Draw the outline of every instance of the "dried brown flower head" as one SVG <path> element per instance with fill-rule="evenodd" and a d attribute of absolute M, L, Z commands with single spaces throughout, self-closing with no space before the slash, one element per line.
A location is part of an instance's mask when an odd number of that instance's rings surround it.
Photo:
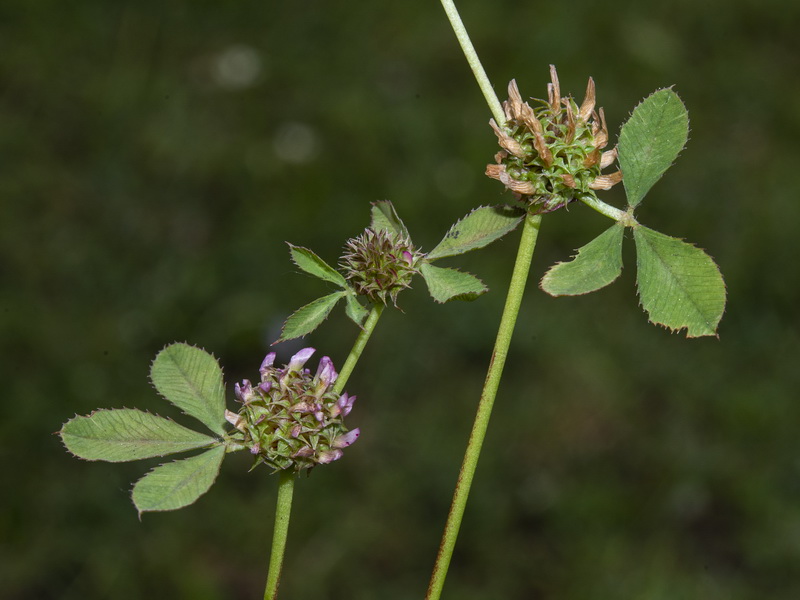
<path fill-rule="evenodd" d="M 596 94 L 594 81 L 590 77 L 583 103 L 579 107 L 572 97 L 562 98 L 556 68 L 550 65 L 551 81 L 548 85 L 548 101 L 538 101 L 542 105 L 534 109 L 522 99 L 515 80 L 509 83 L 509 99 L 503 103 L 506 121 L 501 127 L 492 118 L 490 125 L 496 134 L 502 150 L 495 155 L 496 164 L 487 165 L 486 175 L 499 181 L 537 212 L 551 212 L 585 196 L 595 197 L 595 190 L 608 190 L 623 178 L 620 171 L 604 175 L 601 170 L 611 165 L 616 159 L 616 148 L 603 151 L 609 140 L 603 109 L 595 110 Z"/>

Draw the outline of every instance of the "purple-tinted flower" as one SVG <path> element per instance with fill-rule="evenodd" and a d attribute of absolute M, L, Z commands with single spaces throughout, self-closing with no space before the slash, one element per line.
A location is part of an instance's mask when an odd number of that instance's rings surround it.
<path fill-rule="evenodd" d="M 275 353 L 269 353 L 260 364 L 261 380 L 256 386 L 247 379 L 235 385 L 236 397 L 242 404 L 238 414 L 227 411 L 224 418 L 237 429 L 234 439 L 241 442 L 240 447 L 247 447 L 255 457 L 256 464 L 264 463 L 279 471 L 286 469 L 299 471 L 338 460 L 343 454 L 342 450 L 355 442 L 360 433 L 359 429 L 348 431 L 342 419 L 351 412 L 355 396 L 337 393 L 333 385 L 339 376 L 329 356 L 321 357 L 315 375 L 305 365 L 315 352 L 315 348 L 305 348 L 293 355 L 288 364 L 278 368 L 274 367 Z"/>
<path fill-rule="evenodd" d="M 318 396 L 327 391 L 328 387 L 334 383 L 338 376 L 332 361 L 328 356 L 323 356 L 320 361 L 318 369 L 315 377 L 315 381 L 317 385 L 316 392 Z"/>
<path fill-rule="evenodd" d="M 265 357 L 260 367 L 260 372 L 263 377 L 266 374 L 272 366 L 276 357 L 276 352 L 269 352 Z"/>
<path fill-rule="evenodd" d="M 337 402 L 337 406 L 339 409 L 342 417 L 346 417 L 351 412 L 354 403 L 357 397 L 355 396 L 349 396 L 345 391 L 339 398 Z"/>
<path fill-rule="evenodd" d="M 357 440 L 360 435 L 360 428 L 356 428 L 344 434 L 337 437 L 333 440 L 332 447 L 338 449 L 345 448 L 349 446 Z"/>
<path fill-rule="evenodd" d="M 314 348 L 309 347 L 301 350 L 291 357 L 290 361 L 286 368 L 286 372 L 295 372 L 300 371 L 305 364 L 315 352 Z"/>
<path fill-rule="evenodd" d="M 249 403 L 253 399 L 254 395 L 251 382 L 246 379 L 240 384 L 236 383 L 234 387 L 235 393 L 236 398 L 241 402 L 245 404 Z"/>
<path fill-rule="evenodd" d="M 294 458 L 308 458 L 314 454 L 314 450 L 308 446 L 304 446 L 297 451 L 291 456 Z"/>
<path fill-rule="evenodd" d="M 321 452 L 317 457 L 317 462 L 324 464 L 328 464 L 337 460 L 341 458 L 343 454 L 342 450 L 338 449 L 333 449 L 333 450 Z"/>

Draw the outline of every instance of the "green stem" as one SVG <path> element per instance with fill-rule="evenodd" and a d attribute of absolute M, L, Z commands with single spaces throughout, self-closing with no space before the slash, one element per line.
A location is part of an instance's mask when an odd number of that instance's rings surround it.
<path fill-rule="evenodd" d="M 295 478 L 295 472 L 289 468 L 280 472 L 276 514 L 268 575 L 264 596 L 264 600 L 276 600 L 279 582 L 288 532 Z"/>
<path fill-rule="evenodd" d="M 264 596 L 264 600 L 276 600 L 288 531 L 296 473 L 289 468 L 280 472 L 280 477 L 274 528 L 268 575 Z M 365 347 L 385 307 L 381 304 L 375 304 L 372 309 L 339 374 L 333 388 L 336 393 L 341 393 Z"/>
<path fill-rule="evenodd" d="M 425 600 L 439 600 L 464 513 L 470 489 L 479 458 L 508 351 L 515 324 L 517 319 L 541 222 L 541 215 L 528 215 L 525 220 L 519 247 L 506 301 L 488 371 L 477 412 L 464 457 L 442 539 Z"/>
<path fill-rule="evenodd" d="M 598 199 L 587 196 L 581 199 L 583 203 L 607 217 L 621 223 L 626 226 L 633 226 L 637 224 L 637 222 L 633 217 L 632 212 L 625 212 Z"/>
<path fill-rule="evenodd" d="M 459 14 L 453 0 L 440 0 L 468 63 L 492 113 L 497 124 L 502 127 L 506 120 L 502 106 L 487 76 Z"/>
<path fill-rule="evenodd" d="M 340 372 L 334 385 L 334 392 L 341 393 L 362 353 L 385 307 L 383 304 L 375 303 L 364 324 L 363 328 L 355 342 Z"/>

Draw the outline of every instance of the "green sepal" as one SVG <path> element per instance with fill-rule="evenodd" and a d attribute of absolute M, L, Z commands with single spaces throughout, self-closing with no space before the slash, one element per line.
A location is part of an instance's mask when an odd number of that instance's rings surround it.
<path fill-rule="evenodd" d="M 145 512 L 175 510 L 192 504 L 211 487 L 218 475 L 226 450 L 224 446 L 219 446 L 195 456 L 165 464 L 156 467 L 136 483 L 132 492 L 132 499 L 140 515 Z"/>
<path fill-rule="evenodd" d="M 156 357 L 151 366 L 150 377 L 155 388 L 165 399 L 204 424 L 212 431 L 219 435 L 223 434 L 225 403 L 223 377 L 222 370 L 217 360 L 212 355 L 201 349 L 185 343 L 175 343 L 165 347 Z"/>
<path fill-rule="evenodd" d="M 636 107 L 628 120 L 622 127 L 617 148 L 620 167 L 629 206 L 635 207 L 674 161 L 687 142 L 689 127 L 688 114 L 684 105 L 676 93 L 670 89 L 662 89 L 655 92 L 645 99 Z"/>
<path fill-rule="evenodd" d="M 724 281 L 716 264 L 704 251 L 679 239 L 668 236 L 642 226 L 636 226 L 634 231 L 637 253 L 637 285 L 641 305 L 647 313 L 650 321 L 672 330 L 685 329 L 688 338 L 716 335 L 716 330 L 725 308 L 726 292 Z"/>
<path fill-rule="evenodd" d="M 360 327 L 362 326 L 370 311 L 362 305 L 355 294 L 347 294 L 346 299 L 346 313 L 348 317 Z"/>
<path fill-rule="evenodd" d="M 494 207 L 486 206 L 475 209 L 452 226 L 442 240 L 432 251 L 427 254 L 427 259 L 432 260 L 462 254 L 466 252 L 484 247 L 502 237 L 516 228 L 525 216 L 525 211 L 521 209 L 504 205 Z"/>
<path fill-rule="evenodd" d="M 344 277 L 312 251 L 306 248 L 293 245 L 289 242 L 290 251 L 292 260 L 296 266 L 305 272 L 318 278 L 332 283 L 347 290 L 347 283 Z"/>
<path fill-rule="evenodd" d="M 549 269 L 542 279 L 540 285 L 541 289 L 552 296 L 575 295 L 590 293 L 608 285 L 618 278 L 622 270 L 622 247 L 624 226 L 617 223 L 578 250 L 574 260 L 567 262 L 560 262 Z"/>
<path fill-rule="evenodd" d="M 289 316 L 282 329 L 281 336 L 275 343 L 297 338 L 307 335 L 316 329 L 327 317 L 338 301 L 349 294 L 344 291 L 338 291 L 331 294 L 321 297 L 302 307 Z"/>
<path fill-rule="evenodd" d="M 386 200 L 373 203 L 371 210 L 371 220 L 370 227 L 373 231 L 384 230 L 400 235 L 406 238 L 410 239 L 409 232 L 397 213 L 391 201 Z"/>
<path fill-rule="evenodd" d="M 423 261 L 420 267 L 421 273 L 426 282 L 430 294 L 436 302 L 441 303 L 456 299 L 472 301 L 489 290 L 482 281 L 473 275 L 453 269 L 437 267 Z"/>
<path fill-rule="evenodd" d="M 111 462 L 124 462 L 166 455 L 200 448 L 214 444 L 217 440 L 207 435 L 196 432 L 165 418 L 135 409 L 104 409 L 95 411 L 86 416 L 78 416 L 65 423 L 59 434 L 68 451 L 80 458 L 87 460 L 99 460 Z"/>

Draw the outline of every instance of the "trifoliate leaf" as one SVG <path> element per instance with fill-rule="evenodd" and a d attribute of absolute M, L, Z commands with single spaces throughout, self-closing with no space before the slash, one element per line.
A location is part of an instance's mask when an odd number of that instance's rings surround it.
<path fill-rule="evenodd" d="M 502 237 L 517 227 L 526 214 L 522 209 L 502 205 L 495 207 L 481 207 L 474 210 L 452 226 L 443 239 L 426 257 L 431 260 L 460 254 L 483 247 Z"/>
<path fill-rule="evenodd" d="M 140 515 L 148 511 L 165 511 L 178 509 L 193 503 L 210 488 L 218 475 L 222 461 L 225 455 L 225 448 L 220 446 L 193 457 L 161 465 L 155 468 L 136 483 L 132 493 L 132 499 Z"/>
<path fill-rule="evenodd" d="M 326 281 L 330 282 L 343 288 L 347 288 L 347 284 L 345 279 L 341 274 L 328 264 L 312 251 L 306 248 L 288 244 L 290 248 L 291 256 L 294 263 L 301 269 L 307 273 Z"/>
<path fill-rule="evenodd" d="M 482 281 L 473 275 L 453 269 L 437 267 L 423 262 L 420 268 L 421 273 L 427 284 L 430 294 L 436 302 L 443 303 L 454 299 L 465 300 L 473 300 L 489 290 Z"/>
<path fill-rule="evenodd" d="M 348 317 L 360 327 L 369 314 L 369 310 L 362 305 L 354 294 L 348 294 L 346 297 L 346 313 Z"/>
<path fill-rule="evenodd" d="M 650 321 L 664 326 L 671 330 L 687 329 L 687 338 L 715 335 L 717 326 L 724 312 L 726 297 L 725 285 L 719 270 L 713 260 L 702 250 L 679 239 L 665 235 L 642 226 L 636 226 L 634 231 L 637 253 L 637 284 L 641 304 L 648 315 Z"/>
<path fill-rule="evenodd" d="M 373 231 L 384 230 L 401 235 L 408 238 L 409 234 L 407 229 L 397 213 L 393 205 L 389 200 L 374 202 L 371 211 L 371 220 L 370 227 Z"/>
<path fill-rule="evenodd" d="M 629 206 L 636 206 L 674 161 L 687 142 L 689 125 L 687 111 L 677 94 L 670 89 L 662 89 L 655 92 L 639 104 L 621 130 L 618 146 L 618 157 Z"/>
<path fill-rule="evenodd" d="M 61 439 L 69 451 L 80 458 L 88 460 L 100 460 L 112 462 L 120 462 L 136 460 L 191 450 L 213 444 L 217 440 L 206 435 L 193 431 L 167 419 L 135 409 L 113 409 L 96 411 L 87 416 L 78 416 L 67 422 L 60 432 Z"/>
<path fill-rule="evenodd" d="M 275 343 L 304 336 L 310 333 L 318 327 L 327 317 L 338 301 L 348 293 L 344 291 L 339 291 L 319 298 L 302 307 L 289 316 L 284 325 L 280 337 Z"/>
<path fill-rule="evenodd" d="M 622 258 L 621 254 L 624 226 L 617 223 L 577 251 L 575 258 L 569 262 L 560 262 L 550 268 L 541 281 L 541 288 L 550 295 L 555 296 L 584 294 L 595 291 L 611 283 L 620 275 L 622 268 Z"/>
<path fill-rule="evenodd" d="M 163 397 L 189 415 L 199 420 L 215 433 L 221 436 L 224 432 L 223 428 L 225 405 L 224 390 L 222 369 L 216 359 L 210 354 L 199 348 L 183 343 L 176 343 L 166 347 L 158 354 L 151 367 L 150 377 L 154 386 Z"/>

